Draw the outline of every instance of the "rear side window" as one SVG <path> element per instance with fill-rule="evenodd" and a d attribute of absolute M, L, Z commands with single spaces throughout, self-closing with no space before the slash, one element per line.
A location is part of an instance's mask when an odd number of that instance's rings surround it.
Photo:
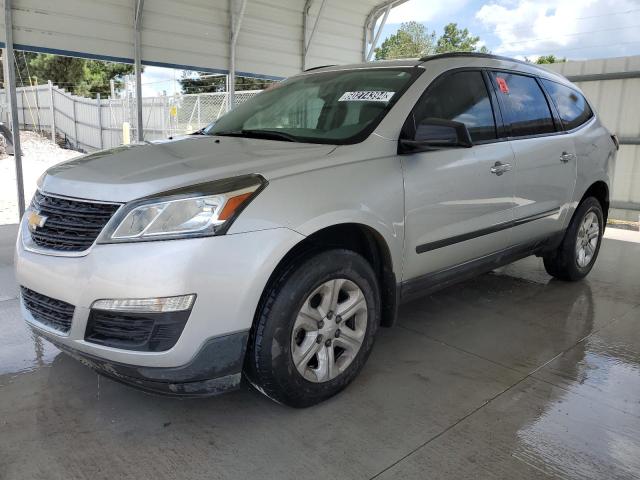
<path fill-rule="evenodd" d="M 499 98 L 505 107 L 506 122 L 511 125 L 511 136 L 518 137 L 551 133 L 556 132 L 551 111 L 544 94 L 536 80 L 532 77 L 502 72 L 490 72 L 495 82 Z"/>
<path fill-rule="evenodd" d="M 582 125 L 592 118 L 593 113 L 584 97 L 578 92 L 564 85 L 548 80 L 542 79 L 542 83 L 554 102 L 558 110 L 561 119 L 566 130 L 571 130 Z"/>
<path fill-rule="evenodd" d="M 473 142 L 493 140 L 497 138 L 493 111 L 487 89 L 481 71 L 464 71 L 451 74 L 442 78 L 429 88 L 418 104 L 414 113 L 416 124 L 426 118 L 434 118 L 460 122 L 466 124 Z"/>

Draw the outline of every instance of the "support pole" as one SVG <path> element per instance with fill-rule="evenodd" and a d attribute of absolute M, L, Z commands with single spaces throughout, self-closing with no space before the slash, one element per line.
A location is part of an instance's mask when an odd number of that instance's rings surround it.
<path fill-rule="evenodd" d="M 199 93 L 197 96 L 197 117 L 198 129 L 202 128 L 201 125 L 201 96 Z"/>
<path fill-rule="evenodd" d="M 72 110 L 73 132 L 73 137 L 75 144 L 75 148 L 80 152 L 80 145 L 78 137 L 78 133 L 77 110 L 77 100 L 75 96 L 71 96 L 72 102 Z"/>
<path fill-rule="evenodd" d="M 236 12 L 236 6 L 237 0 L 229 0 L 230 18 L 230 39 L 229 62 L 228 87 L 228 110 L 235 108 L 235 81 L 236 59 L 236 48 L 237 40 L 246 7 L 247 0 L 241 0 L 239 12 Z"/>
<path fill-rule="evenodd" d="M 52 142 L 56 143 L 56 138 L 55 115 L 55 109 L 54 96 L 53 85 L 51 79 L 48 82 L 49 91 L 50 113 L 51 120 L 50 124 L 51 130 L 51 136 Z"/>
<path fill-rule="evenodd" d="M 137 138 L 138 142 L 144 142 L 143 113 L 142 85 L 141 76 L 142 72 L 141 57 L 141 33 L 142 13 L 144 0 L 136 0 L 134 24 L 134 39 L 135 61 L 135 72 L 136 82 L 135 80 L 137 115 L 136 121 L 137 129 Z"/>
<path fill-rule="evenodd" d="M 37 80 L 36 78 L 36 82 L 32 89 L 35 95 L 35 99 L 34 100 L 36 112 L 37 130 L 40 133 L 42 133 L 41 124 L 40 117 L 41 119 L 40 111 L 39 92 L 39 88 L 37 84 Z"/>
<path fill-rule="evenodd" d="M 380 38 L 382 31 L 386 24 L 392 6 L 393 5 L 389 4 L 386 9 L 383 17 L 381 23 L 378 28 L 367 55 L 366 62 L 370 61 L 374 53 Z"/>
<path fill-rule="evenodd" d="M 166 130 L 166 125 L 165 121 L 167 113 L 166 104 L 166 92 L 163 92 L 162 97 L 161 113 L 162 127 L 162 135 L 163 139 L 168 137 Z"/>
<path fill-rule="evenodd" d="M 396 6 L 405 2 L 407 0 L 387 0 L 373 8 L 369 13 L 364 24 L 362 55 L 363 62 L 366 62 L 371 55 L 371 52 L 374 52 L 380 35 L 375 35 L 375 25 L 380 16 L 384 14 L 385 18 L 381 25 L 380 33 L 381 32 L 388 16 L 387 11 L 389 11 Z M 378 37 L 376 41 L 371 38 L 375 36 Z M 372 48 L 369 47 L 371 43 Z"/>
<path fill-rule="evenodd" d="M 302 67 L 303 71 L 307 68 L 307 55 L 318 27 L 321 18 L 326 4 L 326 0 L 322 0 L 320 7 L 310 34 L 308 34 L 308 26 L 309 12 L 313 3 L 313 0 L 308 0 L 305 4 L 303 15 L 303 26 L 304 30 L 303 35 L 303 63 Z"/>
<path fill-rule="evenodd" d="M 6 39 L 5 44 L 5 59 L 4 57 L 6 75 L 5 80 L 6 86 L 5 90 L 9 97 L 8 102 L 10 110 L 12 135 L 16 176 L 19 214 L 20 220 L 25 212 L 24 184 L 23 179 L 22 160 L 20 140 L 20 133 L 17 106 L 14 51 L 13 44 L 13 31 L 12 0 L 4 0 L 4 9 Z"/>
<path fill-rule="evenodd" d="M 103 134 L 102 109 L 101 94 L 97 92 L 97 121 L 98 127 L 99 143 L 98 147 L 101 151 L 103 148 Z"/>

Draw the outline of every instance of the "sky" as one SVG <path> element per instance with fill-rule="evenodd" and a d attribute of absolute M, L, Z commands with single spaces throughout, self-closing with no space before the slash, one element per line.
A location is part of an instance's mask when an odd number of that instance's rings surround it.
<path fill-rule="evenodd" d="M 391 11 L 380 41 L 395 33 L 402 22 L 414 20 L 425 24 L 430 31 L 435 30 L 439 36 L 447 23 L 454 22 L 461 28 L 468 28 L 472 34 L 481 38 L 481 42 L 494 54 L 535 59 L 541 55 L 552 54 L 574 60 L 640 55 L 640 0 L 492 0 L 410 0 Z M 182 72 L 155 67 L 146 67 L 143 76 L 143 91 L 145 96 L 155 96 L 165 91 L 169 95 L 181 91 L 176 80 Z"/>

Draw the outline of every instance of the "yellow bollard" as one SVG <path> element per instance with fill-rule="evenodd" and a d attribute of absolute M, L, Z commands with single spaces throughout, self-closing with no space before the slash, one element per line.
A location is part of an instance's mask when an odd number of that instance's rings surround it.
<path fill-rule="evenodd" d="M 129 145 L 131 142 L 131 127 L 129 122 L 123 122 L 122 126 L 123 142 L 124 145 Z"/>

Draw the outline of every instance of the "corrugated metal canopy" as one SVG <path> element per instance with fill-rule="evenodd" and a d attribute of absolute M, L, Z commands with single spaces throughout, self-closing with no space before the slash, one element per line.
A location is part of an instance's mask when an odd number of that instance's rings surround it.
<path fill-rule="evenodd" d="M 367 42 L 371 43 L 373 26 L 389 5 L 394 6 L 407 0 L 248 0 L 237 40 L 236 69 L 238 75 L 284 77 L 300 72 L 304 64 L 307 68 L 317 65 L 362 62 Z M 13 0 L 14 48 L 19 49 L 134 63 L 134 19 L 136 0 Z M 146 0 L 143 5 L 141 29 L 142 64 L 224 73 L 229 70 L 230 60 L 231 0 Z M 308 41 L 320 9 L 321 15 L 304 63 L 304 30 Z M 3 26 L 0 36 L 4 41 L 5 34 Z"/>

